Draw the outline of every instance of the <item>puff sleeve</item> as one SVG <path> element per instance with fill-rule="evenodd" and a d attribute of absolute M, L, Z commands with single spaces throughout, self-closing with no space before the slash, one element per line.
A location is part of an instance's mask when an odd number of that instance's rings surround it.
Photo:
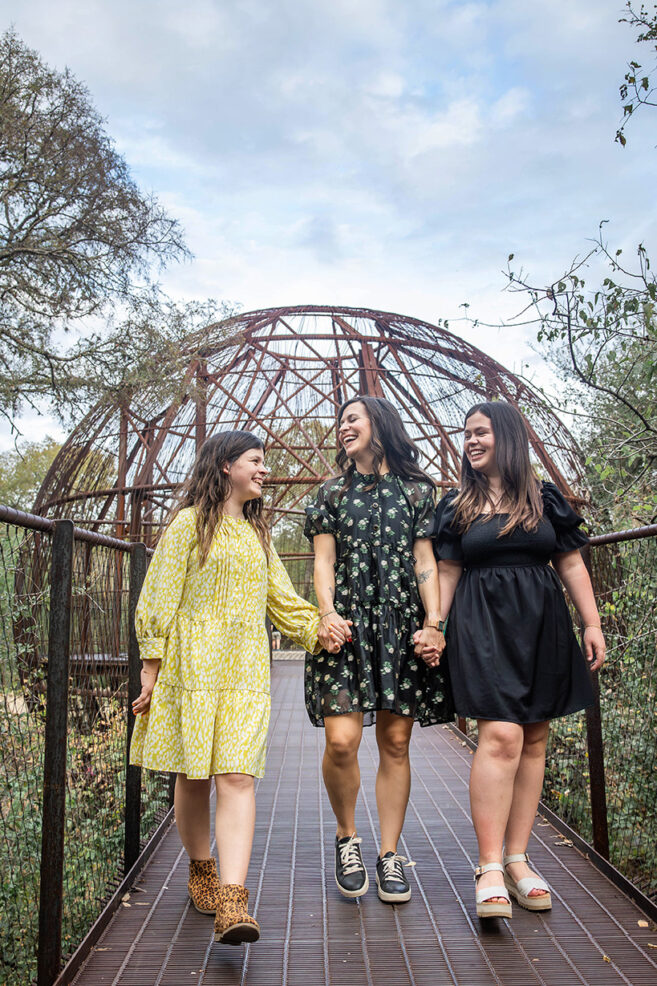
<path fill-rule="evenodd" d="M 413 540 L 428 538 L 432 536 L 434 522 L 435 506 L 434 490 L 427 484 L 423 484 L 417 488 L 419 495 L 413 506 Z"/>
<path fill-rule="evenodd" d="M 275 549 L 272 544 L 270 551 L 268 571 L 267 614 L 275 626 L 311 653 L 317 653 L 321 650 L 317 637 L 320 621 L 318 609 L 296 593 L 289 576 Z"/>
<path fill-rule="evenodd" d="M 584 520 L 569 505 L 563 495 L 554 484 L 547 482 L 542 482 L 542 491 L 545 517 L 551 522 L 556 534 L 556 542 L 555 553 L 562 553 L 577 549 L 588 543 L 588 538 L 579 528 Z"/>
<path fill-rule="evenodd" d="M 448 560 L 458 562 L 463 562 L 463 554 L 461 544 L 461 534 L 456 530 L 454 502 L 459 490 L 451 490 L 440 500 L 435 510 L 433 531 L 434 547 L 439 560 Z"/>
<path fill-rule="evenodd" d="M 142 660 L 161 660 L 164 656 L 167 638 L 181 601 L 190 552 L 197 542 L 195 512 L 192 507 L 179 512 L 164 532 L 149 565 L 135 612 L 135 628 Z"/>
<path fill-rule="evenodd" d="M 336 534 L 337 528 L 337 510 L 332 500 L 331 493 L 332 487 L 326 483 L 319 488 L 315 502 L 305 508 L 306 518 L 304 529 L 304 535 L 312 544 L 314 536 L 322 534 Z"/>

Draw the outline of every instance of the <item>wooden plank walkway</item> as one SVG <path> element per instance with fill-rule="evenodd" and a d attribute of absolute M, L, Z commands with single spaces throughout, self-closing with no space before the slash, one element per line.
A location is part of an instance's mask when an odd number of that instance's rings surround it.
<path fill-rule="evenodd" d="M 513 920 L 479 923 L 474 911 L 472 870 L 477 853 L 469 816 L 467 782 L 471 752 L 447 727 L 415 728 L 412 743 L 413 787 L 400 851 L 417 862 L 411 873 L 413 896 L 408 904 L 392 907 L 378 901 L 373 876 L 376 854 L 374 780 L 377 754 L 373 729 L 366 730 L 360 757 L 363 783 L 357 822 L 371 879 L 371 891 L 357 903 L 339 895 L 331 871 L 334 822 L 321 780 L 322 731 L 311 728 L 303 708 L 301 661 L 275 662 L 273 680 L 273 710 L 267 773 L 257 786 L 257 830 L 248 886 L 254 911 L 263 928 L 260 942 L 240 949 L 212 944 L 212 919 L 190 908 L 186 892 L 187 862 L 174 825 L 146 867 L 128 902 L 121 907 L 74 981 L 77 986 L 178 986 L 189 983 L 228 986 L 435 986 L 440 983 L 455 986 L 570 986 L 574 984 L 653 986 L 657 983 L 657 933 L 637 924 L 646 916 L 547 823 L 538 817 L 529 851 L 552 888 L 554 910 L 540 917 L 515 906 Z"/>

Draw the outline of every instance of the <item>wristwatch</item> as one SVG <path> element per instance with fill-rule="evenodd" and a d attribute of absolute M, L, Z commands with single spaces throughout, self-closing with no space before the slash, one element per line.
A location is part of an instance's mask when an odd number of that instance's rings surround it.
<path fill-rule="evenodd" d="M 435 624 L 429 624 L 428 626 L 438 629 L 438 631 L 444 634 L 446 624 L 446 620 L 440 620 Z"/>

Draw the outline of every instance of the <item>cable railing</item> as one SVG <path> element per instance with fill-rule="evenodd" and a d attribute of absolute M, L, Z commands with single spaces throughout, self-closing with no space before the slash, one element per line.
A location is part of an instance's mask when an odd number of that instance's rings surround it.
<path fill-rule="evenodd" d="M 139 653 L 134 631 L 134 610 L 151 552 L 141 543 L 129 543 L 75 527 L 70 520 L 55 521 L 0 506 L 0 712 L 0 900 L 5 916 L 0 937 L 4 986 L 53 986 L 66 959 L 69 979 L 84 951 L 98 936 L 170 817 L 173 777 L 126 766 L 132 727 L 129 702 L 139 693 Z M 595 682 L 597 704 L 587 712 L 555 721 L 552 726 L 543 805 L 652 901 L 657 903 L 655 852 L 657 824 L 657 525 L 593 538 L 584 555 L 593 577 L 608 646 L 608 660 Z M 311 587 L 311 563 L 293 531 L 278 536 L 278 546 L 298 590 L 307 595 Z"/>

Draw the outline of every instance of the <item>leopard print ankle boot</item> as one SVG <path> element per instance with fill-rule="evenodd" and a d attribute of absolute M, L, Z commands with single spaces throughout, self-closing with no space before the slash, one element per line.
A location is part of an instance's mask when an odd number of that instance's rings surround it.
<path fill-rule="evenodd" d="M 260 936 L 260 929 L 257 921 L 248 914 L 247 906 L 248 902 L 248 891 L 245 887 L 238 885 L 225 885 L 220 887 L 219 904 L 217 910 L 214 929 L 215 935 L 215 941 L 233 945 L 257 941 Z"/>
<path fill-rule="evenodd" d="M 204 914 L 215 914 L 219 901 L 220 884 L 218 878 L 215 858 L 201 860 L 190 860 L 188 889 L 189 895 L 194 906 L 198 911 Z"/>

